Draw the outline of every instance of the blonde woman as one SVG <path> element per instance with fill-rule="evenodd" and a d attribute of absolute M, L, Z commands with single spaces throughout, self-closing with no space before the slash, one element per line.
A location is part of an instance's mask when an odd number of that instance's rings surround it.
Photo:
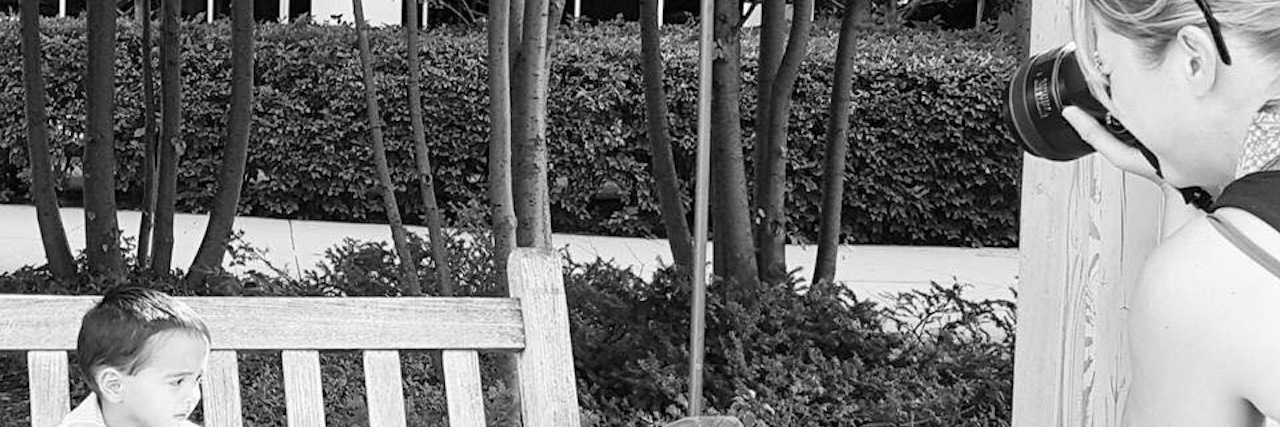
<path fill-rule="evenodd" d="M 1091 117 L 1072 107 L 1063 113 L 1089 144 L 1115 165 L 1161 184 L 1171 201 L 1167 238 L 1148 259 L 1141 281 L 1132 292 L 1129 313 L 1133 380 L 1126 403 L 1124 425 L 1138 427 L 1217 426 L 1261 426 L 1265 417 L 1280 418 L 1280 260 L 1280 148 L 1280 0 L 1075 0 L 1075 37 L 1080 61 L 1094 92 L 1113 115 L 1156 156 L 1155 167 L 1138 150 L 1115 139 Z M 1201 187 L 1217 199 L 1209 214 L 1186 206 L 1178 188 Z"/>

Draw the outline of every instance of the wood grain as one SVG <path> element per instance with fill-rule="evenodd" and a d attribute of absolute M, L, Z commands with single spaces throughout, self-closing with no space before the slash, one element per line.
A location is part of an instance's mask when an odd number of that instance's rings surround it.
<path fill-rule="evenodd" d="M 321 427 L 325 425 L 324 416 L 323 397 L 321 387 L 319 356 L 317 351 L 297 350 L 287 350 L 282 352 L 282 359 L 286 398 L 287 426 L 292 427 Z"/>
<path fill-rule="evenodd" d="M 485 427 L 485 421 L 484 404 L 480 380 L 479 360 L 477 351 L 457 350 L 444 350 L 442 356 L 444 367 L 446 385 L 445 389 L 448 405 L 449 427 Z"/>
<path fill-rule="evenodd" d="M 524 346 L 523 323 L 518 302 L 508 298 L 328 298 L 227 297 L 190 297 L 178 299 L 193 307 L 211 328 L 214 349 L 260 350 L 327 349 L 459 349 L 518 350 Z M 73 350 L 82 317 L 101 297 L 3 295 L 0 302 L 0 350 Z"/>
<path fill-rule="evenodd" d="M 522 411 L 526 427 L 578 427 L 580 423 L 572 350 L 569 334 L 568 311 L 558 253 L 548 249 L 518 249 L 512 253 L 508 266 L 511 296 L 519 299 L 523 314 L 526 345 L 516 361 Z"/>
<path fill-rule="evenodd" d="M 364 352 L 364 367 L 367 403 L 369 412 L 370 427 L 404 427 L 406 423 L 405 403 L 399 352 L 392 350 L 371 350 Z"/>
<path fill-rule="evenodd" d="M 243 427 L 241 392 L 237 356 L 234 351 L 224 350 L 212 351 L 209 358 L 209 366 L 204 385 L 203 404 L 205 420 L 207 427 Z"/>
<path fill-rule="evenodd" d="M 1127 176 L 1096 155 L 1072 162 L 1054 163 L 1025 155 L 1020 243 L 1021 256 L 1013 414 L 1014 427 L 1062 426 L 1119 427 L 1130 376 L 1125 330 L 1128 296 L 1149 253 L 1158 242 L 1162 199 L 1159 189 L 1137 177 Z M 1031 53 L 1039 53 L 1071 40 L 1069 0 L 1034 1 Z"/>
<path fill-rule="evenodd" d="M 62 351 L 33 351 L 27 353 L 30 388 L 31 416 L 31 427 L 52 427 L 58 425 L 66 414 L 70 412 L 69 379 L 69 370 L 67 353 Z"/>

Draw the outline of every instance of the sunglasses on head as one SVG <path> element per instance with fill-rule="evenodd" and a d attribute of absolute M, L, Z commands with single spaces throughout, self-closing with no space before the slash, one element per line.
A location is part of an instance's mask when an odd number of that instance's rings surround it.
<path fill-rule="evenodd" d="M 1206 21 L 1222 60 L 1224 64 L 1229 65 L 1232 63 L 1230 55 L 1227 50 L 1221 31 L 1220 25 L 1212 13 L 1212 11 L 1206 0 L 1194 0 L 1197 5 L 1204 14 Z"/>

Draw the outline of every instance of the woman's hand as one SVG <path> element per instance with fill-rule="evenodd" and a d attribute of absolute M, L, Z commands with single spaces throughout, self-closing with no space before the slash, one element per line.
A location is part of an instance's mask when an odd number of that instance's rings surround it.
<path fill-rule="evenodd" d="M 1155 169 L 1138 148 L 1127 144 L 1119 140 L 1092 116 L 1075 106 L 1069 106 L 1064 109 L 1063 115 L 1066 119 L 1086 142 L 1118 168 L 1124 171 L 1136 174 L 1159 184 L 1165 183 L 1157 174 Z"/>

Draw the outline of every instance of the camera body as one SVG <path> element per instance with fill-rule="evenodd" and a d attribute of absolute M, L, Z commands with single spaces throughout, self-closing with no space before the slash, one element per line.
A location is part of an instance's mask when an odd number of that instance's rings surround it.
<path fill-rule="evenodd" d="M 1006 122 L 1014 137 L 1027 152 L 1038 157 L 1058 161 L 1068 161 L 1077 159 L 1096 151 L 1086 143 L 1062 115 L 1063 109 L 1068 106 L 1076 106 L 1107 125 L 1108 131 L 1121 140 L 1131 145 L 1139 146 L 1138 141 L 1117 122 L 1109 119 L 1107 109 L 1093 95 L 1079 64 L 1074 45 L 1068 44 L 1040 54 L 1023 63 L 1014 73 L 1008 89 L 1005 110 Z"/>

